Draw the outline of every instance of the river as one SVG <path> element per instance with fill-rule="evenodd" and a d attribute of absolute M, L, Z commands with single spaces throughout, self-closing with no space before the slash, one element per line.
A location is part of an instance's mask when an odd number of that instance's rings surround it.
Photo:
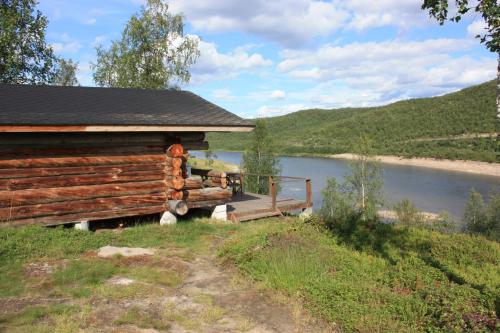
<path fill-rule="evenodd" d="M 457 221 L 461 220 L 468 197 L 468 192 L 472 188 L 481 193 L 485 199 L 491 190 L 500 186 L 500 177 L 488 176 L 446 171 L 428 168 L 382 164 L 382 175 L 384 183 L 383 189 L 386 207 L 391 207 L 392 204 L 405 198 L 410 199 L 419 210 L 436 213 L 446 211 Z M 347 160 L 311 157 L 281 157 L 280 161 L 283 176 L 293 176 L 310 178 L 312 182 L 314 206 L 315 210 L 321 207 L 321 190 L 325 187 L 328 178 L 334 177 L 341 183 L 344 176 L 349 173 L 349 166 Z M 301 199 L 305 197 L 305 189 L 303 183 L 299 182 L 283 183 L 282 196 Z M 240 165 L 242 153 L 238 152 L 226 152 L 216 151 L 217 159 Z M 204 158 L 203 152 L 192 152 L 195 157 Z"/>

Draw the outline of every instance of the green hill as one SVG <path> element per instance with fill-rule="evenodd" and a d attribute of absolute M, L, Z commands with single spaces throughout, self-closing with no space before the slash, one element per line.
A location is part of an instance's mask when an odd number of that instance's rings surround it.
<path fill-rule="evenodd" d="M 305 110 L 278 117 L 266 118 L 275 143 L 282 154 L 332 154 L 350 152 L 352 143 L 362 134 L 368 135 L 374 141 L 377 154 L 389 154 L 409 157 L 411 156 L 496 161 L 495 146 L 496 142 L 494 137 L 476 137 L 477 133 L 495 133 L 496 106 L 495 102 L 496 94 L 495 82 L 491 81 L 442 96 L 436 97 L 405 100 L 383 106 L 366 108 L 318 109 Z M 208 137 L 211 148 L 217 150 L 245 150 L 250 133 L 211 133 Z"/>

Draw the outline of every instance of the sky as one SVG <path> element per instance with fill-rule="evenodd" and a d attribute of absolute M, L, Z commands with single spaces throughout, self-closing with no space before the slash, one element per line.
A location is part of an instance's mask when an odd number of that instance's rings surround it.
<path fill-rule="evenodd" d="M 170 12 L 184 14 L 185 34 L 199 37 L 200 58 L 191 69 L 191 81 L 181 87 L 246 118 L 277 116 L 303 109 L 377 106 L 404 99 L 441 95 L 496 78 L 497 57 L 474 37 L 486 27 L 479 14 L 471 13 L 459 23 L 447 23 L 441 26 L 420 9 L 423 0 L 337 0 L 327 1 L 305 0 L 172 0 L 168 2 Z M 97 45 L 108 46 L 110 41 L 119 39 L 126 23 L 132 14 L 138 12 L 144 0 L 39 0 L 39 8 L 48 18 L 47 39 L 58 56 L 78 61 L 77 78 L 82 86 L 93 86 L 91 63 L 95 62 Z"/>

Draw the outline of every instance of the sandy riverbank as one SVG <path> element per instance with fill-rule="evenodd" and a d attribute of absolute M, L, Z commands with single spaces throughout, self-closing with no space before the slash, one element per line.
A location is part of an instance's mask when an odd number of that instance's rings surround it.
<path fill-rule="evenodd" d="M 453 160 L 426 158 L 404 158 L 396 156 L 388 156 L 384 155 L 375 157 L 382 163 L 398 165 L 413 166 L 431 168 L 449 171 L 464 172 L 474 174 L 487 175 L 500 177 L 500 163 L 492 163 L 476 161 Z M 351 160 L 355 158 L 355 154 L 341 154 L 329 155 L 330 158 L 343 159 Z"/>

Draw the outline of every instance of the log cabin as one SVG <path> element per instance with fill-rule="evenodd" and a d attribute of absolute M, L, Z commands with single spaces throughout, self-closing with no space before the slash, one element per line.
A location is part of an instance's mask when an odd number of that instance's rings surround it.
<path fill-rule="evenodd" d="M 208 148 L 204 133 L 214 131 L 250 131 L 254 128 L 251 123 L 190 92 L 177 90 L 152 90 L 86 87 L 66 87 L 0 84 L 0 226 L 17 226 L 31 224 L 54 225 L 158 213 L 179 209 L 184 212 L 186 208 L 211 207 L 228 202 L 232 194 L 216 177 L 208 186 L 199 179 L 189 177 L 186 165 L 190 150 L 203 150 Z"/>

